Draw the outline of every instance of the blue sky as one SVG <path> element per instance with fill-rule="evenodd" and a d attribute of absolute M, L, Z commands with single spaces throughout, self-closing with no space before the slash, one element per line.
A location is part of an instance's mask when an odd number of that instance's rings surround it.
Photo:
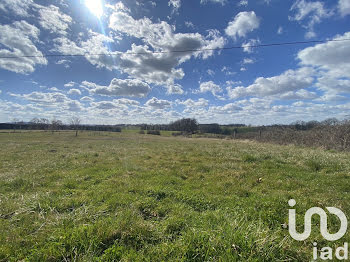
<path fill-rule="evenodd" d="M 17 57 L 13 58 L 0 58 L 0 122 L 19 120 L 28 121 L 35 117 L 66 120 L 73 116 L 81 117 L 83 123 L 111 124 L 126 123 L 165 123 L 184 117 L 194 117 L 201 123 L 240 123 L 257 125 L 261 124 L 290 123 L 297 120 L 321 120 L 331 117 L 343 119 L 350 115 L 350 7 L 350 0 L 315 1 L 261 0 L 252 1 L 206 0 L 134 1 L 82 0 L 70 1 L 0 0 L 0 57 Z M 328 42 L 253 48 L 248 47 L 253 45 L 313 40 L 337 40 Z M 220 50 L 232 46 L 242 47 L 237 49 Z M 172 52 L 176 50 L 198 50 L 202 51 Z M 113 54 L 108 56 L 95 54 Z M 43 55 L 61 55 L 49 57 Z"/>

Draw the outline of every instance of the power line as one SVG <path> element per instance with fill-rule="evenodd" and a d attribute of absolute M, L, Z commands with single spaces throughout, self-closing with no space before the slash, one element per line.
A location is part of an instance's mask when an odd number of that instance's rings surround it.
<path fill-rule="evenodd" d="M 198 52 L 211 51 L 232 50 L 232 49 L 255 48 L 265 47 L 280 46 L 292 45 L 313 44 L 320 43 L 335 42 L 339 42 L 350 41 L 350 39 L 335 39 L 333 40 L 322 40 L 302 41 L 288 42 L 284 42 L 265 44 L 248 45 L 240 46 L 234 46 L 218 48 L 208 48 L 198 49 L 176 50 L 161 51 L 141 52 L 120 52 L 118 51 L 114 53 L 108 53 L 94 54 L 90 53 L 80 54 L 54 54 L 34 55 L 12 56 L 0 56 L 0 59 L 9 59 L 28 58 L 32 58 L 55 57 L 74 57 L 97 56 L 114 56 L 126 54 L 129 55 L 145 55 L 154 54 L 177 53 Z"/>

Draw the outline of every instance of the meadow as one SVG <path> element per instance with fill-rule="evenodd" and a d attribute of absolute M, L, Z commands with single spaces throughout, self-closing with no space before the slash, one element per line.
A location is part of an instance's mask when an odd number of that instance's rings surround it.
<path fill-rule="evenodd" d="M 346 214 L 350 214 L 350 153 L 329 150 L 263 143 L 245 140 L 237 140 L 144 135 L 132 131 L 117 133 L 83 131 L 75 138 L 75 132 L 38 132 L 0 133 L 0 261 L 310 261 L 312 257 L 312 243 L 334 247 L 350 241 L 348 232 L 342 239 L 331 243 L 324 240 L 314 225 L 311 237 L 301 242 L 292 239 L 288 232 L 288 199 L 295 198 L 296 203 L 298 231 L 303 231 L 303 215 L 309 207 L 337 206 Z M 329 215 L 329 229 L 336 232 L 340 224 L 337 218 Z M 317 218 L 313 223 L 318 224 Z"/>

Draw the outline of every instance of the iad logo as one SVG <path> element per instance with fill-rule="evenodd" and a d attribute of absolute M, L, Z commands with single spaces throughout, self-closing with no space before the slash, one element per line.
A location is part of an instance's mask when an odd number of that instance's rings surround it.
<path fill-rule="evenodd" d="M 335 241 L 343 237 L 347 230 L 347 225 L 348 221 L 344 213 L 340 209 L 333 207 L 326 207 L 329 213 L 336 215 L 339 219 L 341 223 L 340 228 L 337 233 L 332 234 L 328 232 L 327 223 L 327 213 L 321 208 L 317 207 L 313 207 L 308 209 L 304 217 L 304 232 L 300 233 L 296 232 L 296 213 L 295 209 L 289 209 L 289 232 L 292 238 L 298 241 L 302 241 L 306 239 L 310 236 L 311 232 L 312 220 L 312 216 L 316 214 L 320 217 L 320 230 L 321 234 L 326 240 L 331 241 Z M 336 258 L 341 260 L 348 259 L 348 243 L 344 243 L 344 247 L 337 248 L 335 254 Z M 320 251 L 320 259 L 324 260 L 328 260 L 333 258 L 333 250 L 329 247 L 323 247 Z M 314 243 L 313 254 L 313 258 L 316 260 L 318 257 L 317 243 Z M 294 207 L 296 205 L 296 201 L 294 199 L 290 199 L 288 203 L 290 207 Z"/>
<path fill-rule="evenodd" d="M 309 237 L 311 233 L 311 220 L 312 216 L 316 214 L 320 216 L 320 230 L 322 235 L 326 240 L 330 241 L 334 241 L 339 239 L 344 236 L 347 230 L 347 219 L 344 213 L 340 209 L 333 207 L 325 207 L 330 213 L 336 215 L 340 219 L 341 223 L 340 229 L 337 233 L 333 234 L 329 234 L 327 227 L 327 216 L 326 212 L 322 209 L 318 207 L 313 207 L 308 209 L 305 215 L 304 220 L 304 232 L 299 234 L 296 230 L 296 214 L 295 209 L 289 209 L 289 232 L 292 238 L 299 241 L 303 241 Z M 294 207 L 296 202 L 293 198 L 288 201 L 289 206 Z"/>

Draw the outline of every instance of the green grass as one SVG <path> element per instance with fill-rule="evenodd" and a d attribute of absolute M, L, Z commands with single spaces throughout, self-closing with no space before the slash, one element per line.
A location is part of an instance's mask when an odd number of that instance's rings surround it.
<path fill-rule="evenodd" d="M 312 242 L 317 241 L 320 245 L 335 247 L 350 239 L 348 232 L 340 241 L 326 243 L 315 229 L 310 238 L 302 242 L 294 241 L 280 224 L 288 223 L 288 201 L 291 197 L 297 200 L 298 228 L 302 229 L 304 211 L 313 206 L 335 206 L 350 214 L 350 154 L 289 146 L 283 146 L 244 141 L 140 135 L 135 132 L 109 133 L 80 132 L 77 138 L 73 132 L 56 133 L 46 132 L 25 132 L 21 133 L 0 133 L 0 261 L 109 261 L 309 261 L 312 257 Z M 337 231 L 339 223 L 336 218 L 329 216 L 330 230 Z"/>

